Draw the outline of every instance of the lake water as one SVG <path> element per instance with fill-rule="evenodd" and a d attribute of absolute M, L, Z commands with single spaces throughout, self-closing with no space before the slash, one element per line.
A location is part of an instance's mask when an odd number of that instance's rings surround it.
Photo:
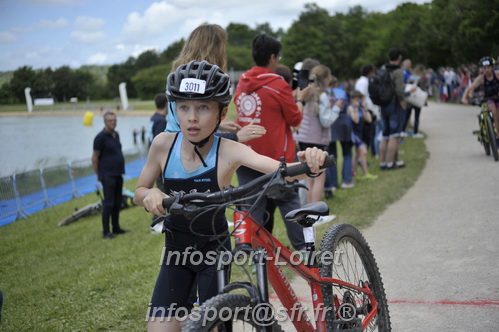
<path fill-rule="evenodd" d="M 83 116 L 43 116 L 21 117 L 0 117 L 0 177 L 9 176 L 14 173 L 58 165 L 73 161 L 91 158 L 94 138 L 103 128 L 104 124 L 102 116 L 96 115 L 93 120 L 93 126 L 83 126 Z M 134 128 L 140 132 L 143 126 L 147 129 L 150 116 L 118 116 L 116 129 L 119 133 L 123 151 L 131 150 L 137 147 L 134 143 L 133 134 Z M 137 143 L 139 147 L 143 146 L 139 133 L 137 137 Z"/>

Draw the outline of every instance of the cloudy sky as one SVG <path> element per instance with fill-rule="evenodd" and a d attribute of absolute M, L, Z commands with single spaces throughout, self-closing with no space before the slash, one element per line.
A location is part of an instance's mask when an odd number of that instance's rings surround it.
<path fill-rule="evenodd" d="M 146 50 L 155 49 L 161 52 L 173 42 L 187 37 L 192 30 L 201 23 L 217 23 L 224 27 L 231 23 L 244 23 L 254 28 L 256 24 L 268 22 L 275 29 L 280 27 L 287 29 L 304 9 L 304 3 L 313 2 L 329 11 L 332 16 L 336 12 L 345 12 L 352 6 L 360 4 L 369 11 L 389 12 L 405 0 L 317 0 L 313 1 L 291 0 L 251 0 L 247 1 L 231 0 L 174 0 L 160 1 L 138 0 L 0 0 L 0 71 L 14 70 L 25 65 L 35 68 L 58 67 L 66 65 L 76 68 L 85 64 L 114 64 L 123 62 L 130 56 L 136 56 Z M 410 2 L 423 3 L 429 0 L 411 0 Z"/>

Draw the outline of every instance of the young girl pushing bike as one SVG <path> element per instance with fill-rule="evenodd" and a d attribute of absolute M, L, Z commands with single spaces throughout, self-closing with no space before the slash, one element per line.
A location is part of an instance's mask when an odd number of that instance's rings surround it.
<path fill-rule="evenodd" d="M 193 61 L 180 67 L 168 76 L 166 93 L 170 102 L 175 100 L 181 133 L 160 133 L 152 143 L 146 163 L 139 178 L 135 194 L 134 202 L 157 216 L 164 215 L 163 199 L 175 193 L 206 192 L 214 192 L 230 186 L 233 174 L 239 166 L 245 166 L 264 173 L 270 173 L 279 167 L 279 162 L 258 154 L 245 145 L 213 135 L 226 115 L 231 98 L 229 77 L 216 66 L 204 61 Z M 203 216 L 192 221 L 180 216 L 167 216 L 164 225 L 164 231 L 166 236 L 164 258 L 152 297 L 148 325 L 148 331 L 176 331 L 180 329 L 179 312 L 187 313 L 193 308 L 188 305 L 189 295 L 193 285 L 197 283 L 200 303 L 217 294 L 217 284 L 216 267 L 198 259 L 191 259 L 195 253 L 204 257 L 211 252 L 230 249 L 227 222 L 223 211 L 203 213 Z M 316 148 L 309 148 L 298 153 L 299 160 L 308 164 L 312 173 L 319 173 L 319 168 L 325 161 L 327 153 Z M 155 179 L 162 173 L 163 184 L 162 188 L 154 188 Z M 184 259 L 175 261 L 166 260 L 174 253 L 181 253 Z M 154 319 L 160 317 L 166 319 Z"/>

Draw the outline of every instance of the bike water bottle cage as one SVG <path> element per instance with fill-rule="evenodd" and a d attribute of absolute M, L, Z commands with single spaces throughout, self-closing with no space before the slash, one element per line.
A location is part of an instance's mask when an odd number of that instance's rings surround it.
<path fill-rule="evenodd" d="M 201 160 L 204 167 L 208 167 L 197 148 L 203 147 L 217 130 L 221 122 L 221 118 L 222 110 L 229 105 L 232 97 L 230 93 L 230 78 L 217 66 L 205 61 L 197 61 L 193 60 L 187 64 L 180 65 L 175 72 L 169 74 L 167 80 L 166 94 L 170 102 L 182 100 L 196 100 L 215 101 L 219 103 L 218 121 L 213 131 L 206 137 L 197 142 L 189 141 L 194 147 L 195 152 Z"/>

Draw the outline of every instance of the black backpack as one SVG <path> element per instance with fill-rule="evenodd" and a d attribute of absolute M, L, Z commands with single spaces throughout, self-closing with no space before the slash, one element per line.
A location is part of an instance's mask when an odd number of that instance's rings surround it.
<path fill-rule="evenodd" d="M 396 95 L 394 86 L 391 77 L 389 69 L 383 68 L 377 71 L 375 75 L 370 78 L 368 88 L 369 96 L 372 101 L 375 105 L 382 106 L 386 106 L 392 101 L 393 101 Z"/>

